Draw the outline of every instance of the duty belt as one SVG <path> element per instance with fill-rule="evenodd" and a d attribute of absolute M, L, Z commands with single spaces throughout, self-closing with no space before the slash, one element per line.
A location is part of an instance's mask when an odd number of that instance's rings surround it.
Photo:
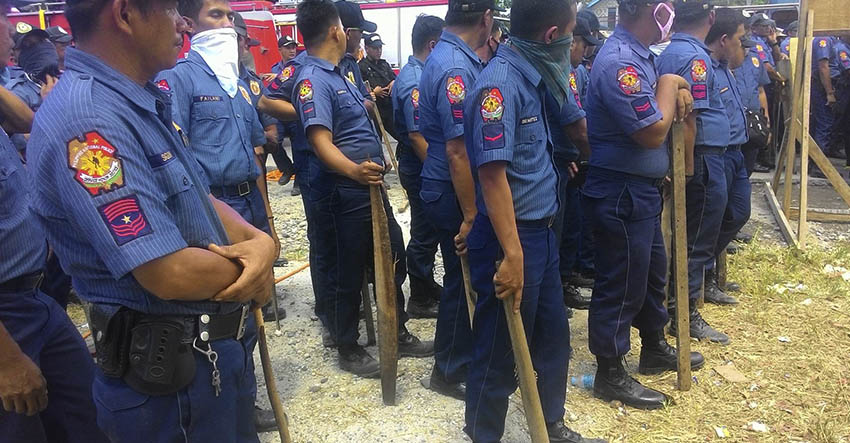
<path fill-rule="evenodd" d="M 232 338 L 238 340 L 243 337 L 245 329 L 247 316 L 250 312 L 250 304 L 243 304 L 242 308 L 226 314 L 175 315 L 166 316 L 142 314 L 138 317 L 138 321 L 154 321 L 158 318 L 178 320 L 183 326 L 183 336 L 188 339 L 196 338 L 202 342 L 210 342 L 218 340 Z"/>
<path fill-rule="evenodd" d="M 252 190 L 256 188 L 256 182 L 252 181 L 245 181 L 236 185 L 220 186 L 210 186 L 210 191 L 216 198 L 223 197 L 240 197 L 249 194 Z"/>
<path fill-rule="evenodd" d="M 555 215 L 536 220 L 516 220 L 517 227 L 532 228 L 548 228 L 552 227 L 555 219 Z"/>
<path fill-rule="evenodd" d="M 36 289 L 40 286 L 43 279 L 43 273 L 37 272 L 17 277 L 6 281 L 0 284 L 0 292 L 19 292 L 28 291 Z"/>

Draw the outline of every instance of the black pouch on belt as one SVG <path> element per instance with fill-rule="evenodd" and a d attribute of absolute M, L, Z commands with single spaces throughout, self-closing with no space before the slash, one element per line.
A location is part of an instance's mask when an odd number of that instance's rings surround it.
<path fill-rule="evenodd" d="M 150 317 L 140 319 L 132 329 L 132 336 L 129 352 L 129 367 L 123 379 L 129 386 L 139 392 L 150 395 L 167 395 L 181 390 L 191 382 L 195 375 L 195 358 L 192 351 L 191 334 L 185 333 L 187 326 L 178 318 Z"/>
<path fill-rule="evenodd" d="M 89 316 L 96 352 L 96 363 L 106 376 L 115 377 L 122 377 L 128 368 L 128 355 L 131 332 L 136 312 L 122 307 L 118 308 L 107 305 L 93 304 L 90 309 Z"/>

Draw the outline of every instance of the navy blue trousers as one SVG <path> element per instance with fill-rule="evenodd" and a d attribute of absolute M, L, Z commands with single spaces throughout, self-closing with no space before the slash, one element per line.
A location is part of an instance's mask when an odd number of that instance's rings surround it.
<path fill-rule="evenodd" d="M 24 292 L 0 292 L 0 322 L 25 354 L 39 367 L 47 383 L 48 405 L 45 410 L 31 417 L 5 411 L 0 406 L 0 442 L 65 442 L 96 443 L 108 441 L 97 426 L 95 404 L 92 397 L 92 384 L 95 368 L 91 357 L 81 336 L 64 311 L 53 299 L 39 291 L 32 290 Z M 4 355 L 0 359 L 9 357 Z"/>
<path fill-rule="evenodd" d="M 348 179 L 336 176 L 332 180 L 332 191 L 326 200 L 336 234 L 336 272 L 330 282 L 333 293 L 326 305 L 329 329 L 338 346 L 356 344 L 359 337 L 358 326 L 362 284 L 366 269 L 373 263 L 373 245 L 370 194 L 368 186 L 358 184 Z M 393 211 L 384 192 L 383 202 L 388 221 L 392 258 L 395 264 L 395 279 L 399 328 L 403 327 L 408 318 L 405 309 L 405 302 L 402 286 L 407 274 L 403 239 L 401 229 L 393 215 Z"/>
<path fill-rule="evenodd" d="M 466 380 L 469 364 L 472 358 L 473 337 L 469 322 L 468 310 L 459 257 L 455 253 L 454 238 L 458 233 L 463 217 L 451 182 L 436 181 L 423 178 L 420 193 L 427 217 L 438 235 L 445 271 L 435 334 L 435 364 L 438 370 L 449 382 L 458 383 Z"/>
<path fill-rule="evenodd" d="M 727 196 L 727 203 L 721 224 L 716 247 L 715 255 L 723 251 L 749 219 L 751 211 L 751 184 L 748 177 L 748 172 L 746 168 L 744 155 L 740 149 L 729 149 L 723 156 Z"/>
<path fill-rule="evenodd" d="M 588 317 L 589 350 L 596 356 L 606 358 L 619 358 L 630 351 L 630 326 L 647 331 L 660 331 L 668 321 L 668 314 L 663 304 L 667 267 L 666 253 L 660 227 L 662 199 L 659 187 L 645 179 L 599 169 L 591 169 L 583 190 L 585 206 L 594 229 L 596 276 Z"/>
<path fill-rule="evenodd" d="M 439 237 L 436 230 L 428 219 L 420 194 L 421 188 L 420 176 L 422 164 L 409 147 L 399 144 L 397 151 L 399 166 L 399 174 L 402 186 L 406 190 L 411 209 L 410 238 L 406 250 L 407 266 L 409 275 L 425 281 L 433 280 L 434 259 L 439 243 Z"/>
<path fill-rule="evenodd" d="M 832 111 L 827 105 L 827 101 L 826 92 L 818 79 L 813 76 L 811 90 L 811 110 L 810 112 L 811 116 L 810 133 L 813 138 L 820 148 L 826 152 L 830 149 L 829 143 L 830 139 L 830 133 L 832 129 L 834 121 L 834 117 Z"/>
<path fill-rule="evenodd" d="M 689 298 L 692 302 L 699 298 L 704 278 L 704 269 L 712 265 L 729 194 L 727 185 L 724 155 L 719 153 L 703 154 L 697 149 L 694 156 L 694 175 L 686 184 L 686 200 Z M 743 157 L 741 156 L 741 166 L 743 169 Z"/>
<path fill-rule="evenodd" d="M 488 443 L 500 441 L 503 434 L 509 396 L 517 390 L 515 363 L 502 302 L 495 297 L 494 277 L 496 261 L 501 258 L 501 248 L 489 219 L 479 214 L 467 239 L 472 285 L 478 294 L 473 330 L 475 345 L 467 381 L 465 421 L 464 431 L 476 442 Z M 537 373 L 537 385 L 541 400 L 545 422 L 550 423 L 563 418 L 565 399 L 570 340 L 558 269 L 558 246 L 551 228 L 530 228 L 518 227 L 518 232 L 524 255 L 524 283 L 521 305 L 521 314 L 533 365 Z"/>

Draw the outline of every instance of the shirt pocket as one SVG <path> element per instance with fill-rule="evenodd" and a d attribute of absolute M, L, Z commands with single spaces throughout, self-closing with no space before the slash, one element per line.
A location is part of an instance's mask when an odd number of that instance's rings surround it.
<path fill-rule="evenodd" d="M 547 140 L 544 124 L 540 115 L 522 118 L 518 127 L 514 142 L 512 166 L 516 171 L 523 173 L 529 173 L 542 170 L 545 166 L 546 157 L 547 153 L 545 147 Z"/>
<path fill-rule="evenodd" d="M 171 159 L 158 166 L 153 166 L 153 174 L 159 186 L 163 201 L 167 203 L 170 209 L 174 209 L 171 207 L 175 197 L 184 192 L 189 190 L 193 187 L 193 183 L 184 167 L 171 151 L 166 151 L 158 156 L 167 156 L 172 155 Z"/>
<path fill-rule="evenodd" d="M 226 144 L 230 137 L 228 131 L 232 127 L 229 123 L 232 113 L 229 102 L 223 96 L 221 101 L 205 101 L 193 103 L 191 116 L 192 122 L 190 138 L 193 146 L 203 146 L 220 147 Z"/>
<path fill-rule="evenodd" d="M 336 107 L 340 110 L 334 114 L 335 118 L 338 122 L 336 130 L 342 130 L 349 129 L 356 126 L 358 119 L 365 115 L 365 109 L 357 101 L 353 94 L 346 92 L 337 96 L 336 103 Z"/>
<path fill-rule="evenodd" d="M 2 200 L 0 200 L 0 219 L 13 215 L 21 210 L 20 204 L 23 200 L 23 195 L 28 184 L 19 182 L 23 179 L 18 173 L 15 167 L 8 164 L 0 164 L 0 196 L 2 196 Z"/>

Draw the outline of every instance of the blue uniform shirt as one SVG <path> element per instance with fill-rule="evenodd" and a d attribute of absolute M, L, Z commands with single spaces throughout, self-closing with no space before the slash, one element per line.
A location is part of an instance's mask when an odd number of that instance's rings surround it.
<path fill-rule="evenodd" d="M 775 63 L 770 45 L 768 45 L 765 39 L 761 37 L 756 35 L 752 35 L 751 39 L 756 43 L 755 50 L 761 62 L 765 63 L 769 63 L 771 65 L 775 65 Z"/>
<path fill-rule="evenodd" d="M 240 70 L 240 78 L 248 87 L 248 91 L 251 98 L 251 102 L 256 111 L 259 102 L 263 94 L 263 84 L 261 78 L 254 72 L 244 67 Z M 275 124 L 276 120 L 266 114 L 257 111 L 258 118 L 262 129 Z"/>
<path fill-rule="evenodd" d="M 11 73 L 10 79 L 5 83 L 5 87 L 23 101 L 35 113 L 42 103 L 41 86 L 30 78 L 23 70 L 18 70 Z M 22 134 L 13 134 L 10 139 L 17 150 L 22 152 L 26 150 L 27 138 Z"/>
<path fill-rule="evenodd" d="M 656 60 L 659 75 L 670 73 L 683 77 L 691 86 L 694 110 L 697 114 L 696 121 L 696 146 L 726 147 L 729 143 L 729 124 L 723 102 L 720 96 L 720 90 L 709 54 L 710 50 L 699 40 L 690 34 L 682 33 L 675 33 L 672 38 L 670 44 Z"/>
<path fill-rule="evenodd" d="M 201 177 L 202 172 L 190 150 L 186 148 L 173 123 L 170 98 L 152 83 L 141 86 L 90 54 L 68 47 L 65 60 L 66 70 L 35 118 L 28 148 L 28 169 L 34 194 L 32 208 L 81 298 L 91 302 L 125 306 L 138 311 L 156 314 L 198 314 L 206 312 L 231 312 L 240 305 L 232 303 L 165 301 L 147 292 L 130 273 L 140 265 L 187 247 L 205 248 L 211 243 L 222 244 L 227 241 L 207 195 L 209 190 Z"/>
<path fill-rule="evenodd" d="M 570 75 L 570 86 L 572 93 L 567 95 L 566 100 L 560 108 L 552 94 L 546 94 L 545 103 L 546 113 L 551 135 L 554 151 L 554 157 L 560 161 L 564 161 L 568 162 L 577 160 L 579 156 L 579 151 L 573 142 L 565 132 L 563 128 L 580 120 L 585 118 L 585 112 L 581 109 L 579 94 L 579 88 L 575 81 L 575 70 L 571 70 Z"/>
<path fill-rule="evenodd" d="M 246 181 L 255 181 L 261 172 L 255 160 L 254 147 L 265 144 L 265 136 L 248 91 L 249 86 L 240 81 L 236 95 L 232 98 L 223 90 L 212 71 L 197 52 L 190 51 L 186 58 L 179 60 L 175 67 L 157 74 L 157 87 L 170 94 L 173 105 L 174 119 L 189 138 L 192 151 L 204 170 L 210 185 L 215 186 L 233 186 Z"/>
<path fill-rule="evenodd" d="M 30 209 L 32 189 L 23 162 L 5 132 L 0 128 L 0 244 L 3 252 L 0 261 L 0 283 L 25 275 L 43 270 L 47 257 L 47 246 L 45 234 L 36 222 Z"/>
<path fill-rule="evenodd" d="M 759 112 L 761 108 L 759 97 L 759 87 L 767 85 L 771 83 L 765 65 L 761 62 L 755 49 L 751 48 L 744 60 L 742 66 L 734 70 L 735 79 L 740 93 L 743 106 L 748 110 L 755 112 Z"/>
<path fill-rule="evenodd" d="M 818 71 L 819 71 L 819 62 L 825 59 L 831 62 L 833 53 L 832 43 L 832 39 L 828 37 L 815 37 L 812 42 L 812 81 L 818 84 L 820 83 Z M 830 75 L 832 75 L 832 66 L 830 66 Z"/>
<path fill-rule="evenodd" d="M 370 92 L 363 81 L 361 72 L 357 61 L 353 55 L 346 53 L 343 58 L 339 63 L 339 69 L 344 78 L 348 79 L 358 90 L 364 99 L 371 101 L 371 97 Z"/>
<path fill-rule="evenodd" d="M 839 75 L 850 70 L 850 47 L 843 41 L 839 39 L 834 39 L 833 44 L 833 58 L 835 59 Z"/>
<path fill-rule="evenodd" d="M 781 53 L 787 55 L 785 56 L 790 56 L 790 48 L 791 38 L 793 37 L 787 37 L 781 42 L 780 47 L 780 51 Z"/>
<path fill-rule="evenodd" d="M 630 31 L 618 26 L 599 51 L 595 59 L 593 68 L 590 72 L 590 85 L 584 107 L 587 114 L 588 136 L 592 151 L 590 162 L 591 166 L 652 178 L 663 178 L 668 171 L 669 159 L 666 143 L 657 148 L 647 149 L 640 146 L 630 137 L 633 133 L 663 119 L 655 98 L 657 75 L 652 53 Z"/>
<path fill-rule="evenodd" d="M 305 57 L 307 57 L 307 52 L 303 51 L 287 62 L 285 66 L 281 69 L 277 76 L 268 86 L 265 94 L 270 98 L 284 100 L 288 102 L 292 100 L 294 90 L 296 82 L 296 75 L 299 71 Z M 307 140 L 303 126 L 299 120 L 293 122 L 295 127 L 295 132 L 292 136 L 291 142 L 294 156 L 296 151 L 303 153 L 312 153 L 312 150 Z"/>
<path fill-rule="evenodd" d="M 712 60 L 713 67 L 716 74 L 716 80 L 719 88 L 720 96 L 724 105 L 730 128 L 729 139 L 729 145 L 740 145 L 748 142 L 748 136 L 745 111 L 734 75 L 729 69 L 727 64 L 713 59 Z"/>
<path fill-rule="evenodd" d="M 444 30 L 439 41 L 426 61 L 420 81 L 420 131 L 428 143 L 427 157 L 423 165 L 421 176 L 432 180 L 451 181 L 446 152 L 446 141 L 464 135 L 464 103 L 467 96 L 467 91 L 474 83 L 483 66 L 475 52 L 458 36 Z"/>
<path fill-rule="evenodd" d="M 516 220 L 538 220 L 555 214 L 558 209 L 558 179 L 553 162 L 553 154 L 544 107 L 546 89 L 538 72 L 518 53 L 508 45 L 500 45 L 494 57 L 479 75 L 465 108 L 465 142 L 474 172 L 482 165 L 492 162 L 507 162 L 506 174 L 513 199 Z M 486 215 L 487 211 L 476 173 L 476 202 L 479 213 Z"/>
<path fill-rule="evenodd" d="M 419 81 L 425 64 L 414 56 L 409 56 L 408 62 L 400 71 L 395 81 L 391 95 L 394 117 L 393 122 L 399 138 L 398 142 L 405 146 L 412 147 L 408 134 L 412 132 L 419 132 L 420 116 L 419 106 L 420 100 Z"/>
<path fill-rule="evenodd" d="M 332 132 L 334 145 L 350 160 L 357 163 L 369 160 L 379 164 L 383 164 L 382 150 L 379 139 L 369 118 L 361 94 L 354 84 L 344 77 L 339 68 L 320 58 L 308 56 L 303 59 L 301 69 L 297 73 L 296 86 L 293 91 L 291 101 L 296 108 L 305 131 L 310 127 L 316 125 L 324 127 Z"/>
<path fill-rule="evenodd" d="M 583 106 L 583 103 L 586 98 L 589 82 L 589 73 L 586 66 L 581 64 L 571 71 L 575 74 L 576 86 L 578 91 L 579 99 L 577 100 L 580 107 Z"/>

